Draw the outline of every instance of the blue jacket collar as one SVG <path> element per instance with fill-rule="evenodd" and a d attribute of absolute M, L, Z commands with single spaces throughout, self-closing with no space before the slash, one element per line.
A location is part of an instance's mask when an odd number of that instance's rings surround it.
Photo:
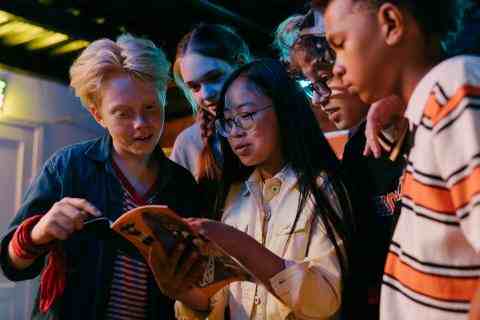
<path fill-rule="evenodd" d="M 113 144 L 112 146 L 112 139 L 109 134 L 105 134 L 105 135 L 98 139 L 86 149 L 85 154 L 90 159 L 101 162 L 107 162 L 111 157 Z M 157 145 L 153 153 L 160 159 L 164 158 L 165 156 L 160 146 Z"/>

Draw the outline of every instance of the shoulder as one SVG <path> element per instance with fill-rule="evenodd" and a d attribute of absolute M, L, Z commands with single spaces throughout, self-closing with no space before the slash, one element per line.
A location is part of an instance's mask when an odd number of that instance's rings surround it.
<path fill-rule="evenodd" d="M 469 85 L 480 86 L 480 57 L 463 55 L 451 58 L 444 61 L 439 64 L 430 71 L 430 76 L 435 83 L 441 86 L 447 96 L 453 96 L 459 88 Z"/>
<path fill-rule="evenodd" d="M 180 132 L 175 141 L 175 145 L 178 142 L 183 142 L 185 141 L 194 142 L 195 144 L 202 143 L 200 127 L 198 123 L 196 123 L 191 126 L 187 128 Z"/>
<path fill-rule="evenodd" d="M 195 124 L 185 129 L 179 134 L 175 140 L 172 152 L 170 158 L 174 161 L 195 172 L 196 171 L 195 167 L 198 156 L 203 148 L 203 142 L 201 138 L 200 128 L 198 124 Z"/>
<path fill-rule="evenodd" d="M 45 165 L 48 167 L 64 167 L 69 165 L 73 163 L 84 163 L 87 159 L 86 153 L 93 146 L 99 143 L 102 138 L 93 139 L 77 143 L 66 146 L 58 150 L 47 160 Z"/>
<path fill-rule="evenodd" d="M 429 71 L 417 85 L 409 101 L 406 113 L 407 118 L 414 123 L 418 125 L 424 115 L 433 121 L 433 125 L 435 125 L 437 118 L 440 114 L 447 113 L 459 106 L 463 98 L 473 95 L 480 96 L 480 57 L 463 55 L 447 59 L 437 65 Z M 448 105 L 449 111 L 442 107 Z"/>
<path fill-rule="evenodd" d="M 239 225 L 241 220 L 241 214 L 243 211 L 241 208 L 251 200 L 250 193 L 248 190 L 245 182 L 240 182 L 231 185 L 225 203 L 223 211 L 222 220 L 225 223 L 230 225 L 235 226 Z"/>

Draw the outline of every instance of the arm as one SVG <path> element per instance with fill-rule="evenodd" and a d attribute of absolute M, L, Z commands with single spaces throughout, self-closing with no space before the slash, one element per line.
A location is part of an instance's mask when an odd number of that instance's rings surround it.
<path fill-rule="evenodd" d="M 339 310 L 341 303 L 341 271 L 338 259 L 333 245 L 326 235 L 322 223 L 315 219 L 312 223 L 310 234 L 311 239 L 307 257 L 301 261 L 286 260 L 286 269 L 270 279 L 273 288 L 284 304 L 283 308 L 285 315 L 292 311 L 299 318 L 305 318 L 324 319 L 333 315 Z M 338 244 L 342 250 L 342 244 L 338 243 Z"/>
<path fill-rule="evenodd" d="M 480 173 L 480 112 L 477 101 L 472 94 L 480 92 L 480 87 L 470 87 L 476 89 L 470 89 L 463 87 L 455 92 L 455 101 L 450 101 L 436 112 L 432 113 L 433 135 L 433 144 L 436 161 L 440 170 L 442 180 L 446 181 L 446 187 L 450 194 L 457 218 L 460 223 L 460 227 L 465 237 L 478 255 L 480 252 L 480 207 L 478 203 L 478 195 L 480 191 L 480 185 L 479 181 Z M 470 319 L 480 319 L 480 293 L 477 285 L 476 292 L 472 292 Z"/>
<path fill-rule="evenodd" d="M 477 283 L 477 289 L 473 298 L 471 301 L 470 311 L 469 316 L 469 320 L 479 320 L 480 318 L 480 279 Z"/>
<path fill-rule="evenodd" d="M 175 140 L 171 155 L 170 154 L 170 159 L 183 167 L 188 170 L 193 174 L 196 173 L 192 171 L 195 169 L 193 165 L 189 159 L 189 153 L 194 152 L 188 149 L 194 147 L 188 136 L 189 131 L 192 127 L 188 127 L 181 132 L 180 133 Z"/>
<path fill-rule="evenodd" d="M 405 104 L 397 96 L 390 96 L 379 101 L 371 105 L 368 112 L 365 132 L 366 138 L 366 143 L 364 153 L 365 157 L 371 154 L 378 158 L 384 152 L 389 153 L 392 160 L 395 160 L 399 153 L 405 137 L 405 135 L 408 130 L 408 123 L 403 116 L 406 108 Z"/>
<path fill-rule="evenodd" d="M 188 219 L 189 224 L 198 232 L 214 242 L 229 254 L 237 259 L 245 268 L 253 273 L 253 276 L 266 286 L 269 291 L 275 294 L 270 284 L 270 278 L 285 269 L 284 260 L 263 246 L 253 238 L 247 234 L 240 231 L 233 227 L 220 222 L 204 219 Z M 262 260 L 262 264 L 257 262 Z M 243 245 L 238 245 L 240 243 Z"/>
<path fill-rule="evenodd" d="M 7 232 L 3 236 L 1 241 L 0 258 L 0 265 L 6 277 L 13 281 L 17 281 L 31 279 L 39 275 L 44 265 L 44 255 L 40 256 L 36 259 L 25 263 L 31 265 L 21 270 L 17 269 L 11 261 L 9 248 L 12 237 L 19 226 L 27 219 L 35 215 L 45 214 L 55 202 L 59 200 L 60 188 L 60 184 L 54 171 L 53 161 L 49 160 L 42 169 L 39 174 L 28 188 L 24 197 L 22 205 L 11 223 Z M 24 262 L 19 263 L 24 264 Z"/>
<path fill-rule="evenodd" d="M 39 219 L 33 221 L 30 219 L 23 222 L 17 230 L 8 246 L 8 250 L 9 260 L 14 268 L 18 270 L 22 270 L 31 266 L 38 257 L 48 251 L 48 245 L 57 240 L 66 240 L 75 232 L 83 228 L 83 221 L 90 215 L 99 217 L 102 214 L 92 205 L 84 199 L 74 198 L 65 198 L 55 203 L 49 211 L 44 216 L 38 216 Z"/>
<path fill-rule="evenodd" d="M 339 264 L 333 245 L 326 236 L 320 223 L 314 222 L 311 228 L 311 239 L 308 257 L 301 261 L 285 260 L 264 247 L 254 239 L 242 232 L 230 226 L 214 221 L 202 219 L 192 219 L 188 222 L 199 232 L 211 239 L 239 261 L 274 295 L 283 302 L 285 315 L 292 312 L 301 317 L 325 318 L 334 314 L 340 306 L 341 277 Z M 322 304 L 318 300 L 318 296 L 322 296 Z M 242 243 L 241 247 L 237 243 Z"/>
<path fill-rule="evenodd" d="M 48 244 L 55 240 L 63 240 L 68 238 L 74 231 L 79 230 L 83 227 L 83 219 L 90 215 L 98 216 L 100 214 L 97 209 L 83 199 L 70 198 L 58 199 L 61 194 L 61 183 L 58 178 L 58 173 L 54 164 L 54 160 L 49 160 L 27 191 L 23 205 L 11 225 L 10 229 L 2 240 L 1 249 L 0 264 L 6 276 L 13 281 L 33 278 L 38 275 L 43 267 L 43 259 L 48 251 Z M 32 216 L 38 216 L 36 220 L 32 222 Z M 28 222 L 28 228 L 25 227 Z"/>

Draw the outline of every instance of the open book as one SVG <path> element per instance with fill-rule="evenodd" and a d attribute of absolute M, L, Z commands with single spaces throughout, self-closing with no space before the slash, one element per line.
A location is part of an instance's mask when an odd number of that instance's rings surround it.
<path fill-rule="evenodd" d="M 165 206 L 149 205 L 135 208 L 121 215 L 111 226 L 115 236 L 119 235 L 135 247 L 148 264 L 150 250 L 155 249 L 155 246 L 161 246 L 164 252 L 169 255 L 179 241 L 183 242 L 188 250 L 196 250 L 202 262 L 194 265 L 205 270 L 199 270 L 203 277 L 196 285 L 208 298 L 228 284 L 235 281 L 253 281 L 253 277 L 237 260 L 230 256 L 216 244 L 206 240 L 200 235 L 196 234 L 184 220 L 172 210 Z"/>

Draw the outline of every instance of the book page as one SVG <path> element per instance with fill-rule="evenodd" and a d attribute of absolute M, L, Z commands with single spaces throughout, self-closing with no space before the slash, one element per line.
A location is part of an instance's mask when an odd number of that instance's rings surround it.
<path fill-rule="evenodd" d="M 190 255 L 194 249 L 199 254 L 202 263 L 196 264 L 196 267 L 202 268 L 203 278 L 196 284 L 208 298 L 223 287 L 234 281 L 253 281 L 253 277 L 238 261 L 231 257 L 217 245 L 196 234 L 184 220 L 168 207 L 151 205 L 136 208 L 122 215 L 112 225 L 112 229 L 126 239 L 138 249 L 144 259 L 148 262 L 150 250 L 160 245 L 166 255 L 170 255 L 178 242 L 182 242 L 186 245 L 185 254 Z"/>

